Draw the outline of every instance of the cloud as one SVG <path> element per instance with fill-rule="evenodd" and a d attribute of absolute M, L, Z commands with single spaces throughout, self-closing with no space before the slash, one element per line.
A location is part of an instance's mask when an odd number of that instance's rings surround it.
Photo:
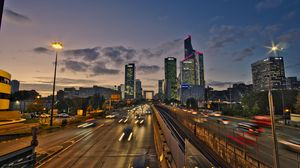
<path fill-rule="evenodd" d="M 56 77 L 56 83 L 59 85 L 65 86 L 68 85 L 81 85 L 94 84 L 98 81 L 93 80 L 83 79 L 78 79 L 66 78 L 62 78 L 58 77 L 57 79 Z M 52 84 L 53 82 L 53 77 L 33 77 L 38 80 L 37 81 L 37 82 L 43 84 Z"/>
<path fill-rule="evenodd" d="M 233 61 L 239 62 L 240 61 L 244 60 L 244 59 L 253 55 L 254 55 L 254 51 L 256 48 L 255 46 L 251 46 L 251 47 L 244 48 L 243 50 L 239 51 L 233 53 L 234 58 L 235 57 Z"/>
<path fill-rule="evenodd" d="M 255 32 L 256 36 L 258 33 L 262 33 L 262 31 L 265 28 L 259 25 L 236 26 L 230 25 L 214 25 L 209 29 L 210 36 L 207 43 L 209 50 L 213 51 L 216 50 L 221 49 L 225 47 L 230 44 L 235 44 L 246 38 L 248 42 L 249 40 Z M 275 29 L 275 25 L 273 29 Z M 271 28 L 267 28 L 270 29 L 271 29 Z"/>
<path fill-rule="evenodd" d="M 262 0 L 256 4 L 256 9 L 260 10 L 264 9 L 275 8 L 281 5 L 283 0 Z"/>
<path fill-rule="evenodd" d="M 65 69 L 67 69 L 74 72 L 85 72 L 87 70 L 88 66 L 89 65 L 84 62 L 71 60 L 64 60 L 63 62 Z"/>
<path fill-rule="evenodd" d="M 4 16 L 8 19 L 15 22 L 22 23 L 27 23 L 31 21 L 30 18 L 22 14 L 16 12 L 10 9 L 5 9 L 4 12 Z"/>
<path fill-rule="evenodd" d="M 107 58 L 108 58 L 112 61 L 117 65 L 123 64 L 125 61 L 126 60 L 131 60 L 135 58 L 137 53 L 137 51 L 135 49 L 127 48 L 123 46 L 115 46 L 113 47 L 106 47 L 101 49 L 101 55 L 102 55 Z"/>
<path fill-rule="evenodd" d="M 264 32 L 268 34 L 269 34 L 272 33 L 270 34 L 278 32 L 281 28 L 283 26 L 280 24 L 272 24 L 274 25 L 269 25 L 264 28 Z"/>
<path fill-rule="evenodd" d="M 53 85 L 52 84 L 48 84 L 32 83 L 21 83 L 20 85 L 20 89 L 23 90 L 36 90 L 40 92 L 41 90 L 41 92 L 45 91 L 49 91 L 52 90 Z M 63 86 L 57 85 L 56 86 L 56 90 L 62 90 L 63 88 Z"/>
<path fill-rule="evenodd" d="M 47 49 L 49 48 L 41 47 L 37 47 L 33 49 L 34 52 L 39 53 L 46 54 L 51 53 L 51 50 Z"/>
<path fill-rule="evenodd" d="M 216 16 L 215 16 L 210 19 L 211 22 L 220 21 L 218 20 L 224 19 L 224 16 L 218 16 L 220 15 Z"/>
<path fill-rule="evenodd" d="M 236 27 L 228 25 L 221 25 L 219 26 L 212 26 L 210 30 L 209 31 L 211 35 L 208 41 L 208 45 L 210 49 L 216 49 L 224 47 L 226 44 L 235 42 L 243 35 Z"/>
<path fill-rule="evenodd" d="M 290 43 L 296 42 L 300 40 L 300 28 L 296 29 L 293 29 L 283 34 L 278 37 L 278 40 L 281 41 L 285 42 Z"/>
<path fill-rule="evenodd" d="M 286 15 L 282 18 L 285 20 L 290 20 L 295 18 L 296 16 L 297 18 L 298 11 L 296 10 L 292 10 L 294 11 L 291 11 Z"/>
<path fill-rule="evenodd" d="M 161 57 L 178 55 L 178 54 L 182 53 L 183 56 L 183 39 L 179 38 L 181 39 L 177 39 L 173 40 L 163 43 L 158 46 L 154 48 L 142 49 L 139 53 L 139 57 L 142 58 L 148 59 L 155 58 L 159 58 Z"/>
<path fill-rule="evenodd" d="M 143 73 L 147 74 L 154 73 L 158 72 L 160 69 L 160 67 L 156 65 L 139 65 L 141 66 L 137 66 L 137 71 Z"/>
<path fill-rule="evenodd" d="M 99 55 L 99 51 L 98 53 L 99 47 L 95 47 L 93 48 L 88 48 L 78 49 L 68 50 L 64 51 L 64 54 L 68 56 L 71 56 L 75 58 L 83 58 L 83 60 L 88 61 L 93 61 L 97 59 Z"/>
<path fill-rule="evenodd" d="M 97 62 L 96 65 L 93 66 L 92 71 L 93 72 L 92 76 L 103 75 L 114 75 L 119 74 L 120 70 L 116 69 L 107 68 L 105 63 L 101 62 Z"/>

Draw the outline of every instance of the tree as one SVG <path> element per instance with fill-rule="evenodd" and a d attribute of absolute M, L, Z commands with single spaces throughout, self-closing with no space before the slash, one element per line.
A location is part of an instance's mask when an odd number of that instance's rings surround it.
<path fill-rule="evenodd" d="M 186 105 L 188 108 L 197 109 L 198 107 L 197 101 L 193 98 L 189 98 L 188 100 L 187 98 Z"/>
<path fill-rule="evenodd" d="M 30 104 L 29 104 L 27 108 L 27 112 L 33 112 L 42 113 L 44 108 L 44 107 L 40 99 L 38 99 L 36 100 Z"/>

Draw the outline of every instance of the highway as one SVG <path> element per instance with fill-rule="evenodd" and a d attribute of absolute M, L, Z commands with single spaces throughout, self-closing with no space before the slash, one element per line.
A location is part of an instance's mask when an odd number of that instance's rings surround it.
<path fill-rule="evenodd" d="M 135 125 L 132 118 L 128 124 L 134 125 L 133 128 L 133 137 L 131 141 L 124 140 L 120 142 L 119 139 L 122 133 L 124 128 L 127 124 L 120 124 L 113 119 L 106 119 L 112 121 L 106 124 L 95 127 L 93 131 L 80 139 L 79 141 L 65 150 L 63 150 L 59 153 L 45 162 L 39 167 L 60 167 L 64 168 L 73 167 L 103 167 L 126 168 L 133 164 L 134 160 L 141 157 L 141 156 L 145 156 L 145 162 L 148 166 L 153 167 L 158 167 L 158 163 L 153 140 L 152 120 L 152 116 L 149 115 L 145 117 L 145 121 L 144 125 L 140 126 Z"/>
<path fill-rule="evenodd" d="M 272 136 L 270 128 L 263 128 L 263 133 L 258 136 L 250 136 L 246 135 L 248 134 L 238 135 L 235 130 L 238 123 L 245 122 L 244 120 L 234 119 L 228 117 L 227 119 L 231 122 L 227 125 L 216 122 L 220 118 L 225 118 L 225 116 L 217 117 L 211 117 L 213 116 L 205 117 L 200 114 L 192 114 L 191 112 L 185 111 L 179 108 L 175 108 L 173 107 L 171 111 L 169 108 L 169 113 L 175 118 L 181 121 L 186 121 L 195 123 L 196 121 L 198 127 L 204 127 L 222 137 L 223 137 L 244 150 L 248 153 L 253 157 L 271 166 L 272 164 L 272 149 L 273 145 L 272 140 Z M 298 154 L 285 148 L 284 146 L 279 143 L 279 150 L 280 166 L 283 167 L 295 168 L 299 168 L 300 164 L 300 154 Z M 282 126 L 276 128 L 278 140 L 296 138 L 300 138 L 300 130 Z M 254 141 L 240 141 L 241 138 L 245 139 L 246 136 Z"/>
<path fill-rule="evenodd" d="M 83 128 L 72 127 L 46 134 L 38 136 L 39 145 L 36 150 L 40 156 L 38 167 L 60 168 L 77 167 L 101 167 L 128 168 L 136 159 L 144 158 L 146 165 L 152 167 L 158 167 L 158 162 L 153 138 L 152 115 L 145 115 L 145 121 L 143 125 L 139 126 L 134 123 L 134 115 L 131 115 L 127 123 L 118 123 L 119 118 L 111 119 L 103 119 L 97 120 L 95 127 Z M 0 144 L 1 151 L 12 151 L 21 148 L 30 144 L 31 137 L 14 140 Z M 131 140 L 118 141 L 126 126 L 131 125 L 133 129 L 133 135 Z M 47 159 L 41 159 L 43 155 L 48 156 Z"/>

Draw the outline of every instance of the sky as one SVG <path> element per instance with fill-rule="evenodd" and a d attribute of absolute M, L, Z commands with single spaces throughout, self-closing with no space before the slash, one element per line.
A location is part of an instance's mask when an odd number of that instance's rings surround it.
<path fill-rule="evenodd" d="M 0 37 L 0 69 L 6 70 L 12 74 L 12 78 L 21 81 L 21 89 L 35 89 L 43 95 L 51 94 L 54 66 L 55 53 L 49 44 L 54 41 L 61 41 L 64 45 L 64 50 L 59 52 L 58 59 L 57 90 L 66 87 L 87 87 L 95 85 L 109 87 L 124 83 L 124 72 L 125 64 L 134 62 L 137 67 L 136 79 L 141 79 L 143 88 L 157 91 L 157 80 L 164 78 L 164 58 L 171 56 L 176 57 L 178 61 L 183 59 L 183 39 L 191 34 L 193 48 L 204 53 L 205 79 L 207 84 L 216 89 L 224 89 L 236 82 L 252 83 L 251 68 L 251 63 L 269 56 L 266 46 L 270 46 L 272 41 L 281 45 L 285 49 L 278 54 L 284 57 L 286 76 L 300 76 L 300 0 L 170 0 L 166 1 L 156 0 L 147 1 L 135 0 L 42 0 L 6 0 Z"/>

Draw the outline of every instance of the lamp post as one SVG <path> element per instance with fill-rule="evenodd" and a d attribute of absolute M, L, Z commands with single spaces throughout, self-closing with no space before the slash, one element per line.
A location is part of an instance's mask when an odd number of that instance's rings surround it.
<path fill-rule="evenodd" d="M 278 152 L 277 136 L 276 133 L 275 122 L 274 107 L 272 94 L 271 77 L 271 62 L 269 62 L 269 69 L 268 86 L 269 84 L 268 93 L 268 97 L 269 107 L 271 122 L 272 133 L 273 141 L 273 164 L 274 168 L 279 168 L 280 166 Z M 275 45 L 272 41 L 272 46 L 270 47 L 266 47 L 270 49 L 268 53 L 270 53 L 269 54 L 273 52 L 276 56 L 276 53 L 279 53 L 277 52 L 283 49 L 277 45 Z"/>
<path fill-rule="evenodd" d="M 55 94 L 55 90 L 56 76 L 57 63 L 58 51 L 62 49 L 63 49 L 63 44 L 59 42 L 53 42 L 51 45 L 55 51 L 55 64 L 54 73 L 53 88 L 52 100 L 51 107 L 50 122 L 50 126 L 53 126 L 53 115 L 54 105 L 55 97 L 54 99 Z"/>

